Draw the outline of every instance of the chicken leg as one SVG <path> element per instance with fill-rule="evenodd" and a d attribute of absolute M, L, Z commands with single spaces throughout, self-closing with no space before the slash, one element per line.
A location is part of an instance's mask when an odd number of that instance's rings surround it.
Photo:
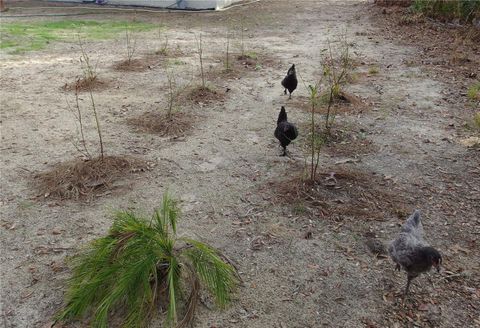
<path fill-rule="evenodd" d="M 413 280 L 414 277 L 409 275 L 407 275 L 407 282 L 404 293 L 403 298 L 404 300 L 408 294 L 410 285 L 412 280 Z"/>

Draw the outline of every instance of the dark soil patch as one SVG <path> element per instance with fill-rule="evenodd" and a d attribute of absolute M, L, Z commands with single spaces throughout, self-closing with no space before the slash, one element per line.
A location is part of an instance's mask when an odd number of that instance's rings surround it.
<path fill-rule="evenodd" d="M 314 216 L 340 221 L 347 219 L 362 220 L 366 221 L 375 220 L 382 221 L 393 216 L 404 219 L 410 212 L 408 202 L 400 196 L 399 191 L 395 192 L 391 181 L 372 172 L 366 172 L 351 168 L 333 167 L 319 173 L 314 183 L 299 176 L 286 181 L 272 183 L 281 201 L 285 201 L 293 205 L 303 204 Z"/>
<path fill-rule="evenodd" d="M 156 50 L 153 54 L 153 56 L 158 56 L 163 58 L 172 57 L 170 58 L 175 58 L 185 56 L 185 52 L 183 50 L 178 47 L 174 49 L 166 48 L 168 49 L 162 49 Z"/>
<path fill-rule="evenodd" d="M 283 64 L 282 62 L 278 60 L 273 56 L 266 54 L 257 54 L 251 55 L 247 54 L 241 55 L 242 54 L 237 54 L 233 56 L 235 56 L 236 60 L 235 67 L 242 68 L 249 70 L 259 70 L 265 67 L 281 68 Z"/>
<path fill-rule="evenodd" d="M 448 83 L 462 84 L 458 93 L 452 96 L 452 103 L 458 103 L 458 99 L 465 99 L 464 89 L 476 78 L 480 75 L 478 68 L 480 64 L 480 29 L 467 25 L 443 24 L 412 13 L 407 8 L 396 8 L 380 9 L 376 8 L 376 14 L 372 18 L 375 22 L 385 33 L 387 39 L 397 39 L 409 45 L 418 45 L 422 50 L 419 55 L 412 59 L 409 65 L 422 66 L 434 71 Z"/>
<path fill-rule="evenodd" d="M 212 68 L 205 73 L 206 77 L 209 81 L 216 80 L 237 80 L 241 78 L 242 74 L 241 70 L 236 69 L 232 64 L 227 70 L 222 62 L 219 66 L 215 67 Z"/>
<path fill-rule="evenodd" d="M 67 162 L 58 164 L 48 171 L 43 173 L 38 174 L 34 177 L 37 188 L 42 196 L 46 198 L 63 200 L 70 199 L 86 199 L 104 194 L 118 186 L 117 182 L 123 179 L 126 175 L 141 172 L 148 169 L 148 165 L 143 161 L 131 157 L 121 156 L 105 156 L 103 160 L 99 157 L 91 160 L 85 160 L 77 159 Z"/>
<path fill-rule="evenodd" d="M 367 108 L 366 104 L 364 100 L 358 96 L 345 92 L 341 92 L 338 97 L 335 98 L 331 107 L 330 112 L 336 115 L 339 114 L 356 114 L 365 112 Z M 293 108 L 297 108 L 305 112 L 311 112 L 312 108 L 309 99 L 306 97 L 292 97 L 292 101 L 291 104 Z M 320 97 L 319 105 L 317 105 L 314 112 L 323 115 L 327 114 L 329 94 L 325 94 Z"/>
<path fill-rule="evenodd" d="M 158 58 L 154 58 L 154 56 L 148 56 L 148 57 L 132 59 L 130 60 L 124 60 L 116 63 L 113 67 L 116 70 L 126 72 L 142 72 L 147 70 L 152 69 L 160 65 Z"/>
<path fill-rule="evenodd" d="M 154 111 L 156 112 L 147 112 L 138 117 L 132 118 L 128 120 L 128 123 L 134 127 L 140 132 L 144 132 L 166 137 L 178 137 L 186 135 L 193 127 L 194 116 L 181 112 L 174 113 L 168 118 L 166 113 Z"/>
<path fill-rule="evenodd" d="M 324 142 L 324 144 L 321 151 L 329 154 L 333 156 L 353 157 L 370 154 L 375 152 L 379 149 L 372 141 L 366 137 L 366 131 L 362 129 L 357 130 L 349 129 L 343 129 L 339 127 L 332 127 L 328 133 L 323 129 L 319 132 Z M 309 147 L 309 137 L 305 138 L 306 147 Z M 309 131 L 308 125 L 305 124 L 304 130 Z"/>
<path fill-rule="evenodd" d="M 240 55 L 236 56 L 237 61 L 237 65 L 247 69 L 258 69 L 260 64 L 256 58 L 253 58 L 247 55 Z"/>
<path fill-rule="evenodd" d="M 211 58 L 212 60 L 221 63 L 207 72 L 207 77 L 211 80 L 216 78 L 229 79 L 240 79 L 245 72 L 259 71 L 266 67 L 282 68 L 282 62 L 271 56 L 254 54 L 256 56 L 236 54 L 231 54 L 229 61 L 229 65 L 228 70 L 225 66 L 225 56 Z"/>
<path fill-rule="evenodd" d="M 335 157 L 343 157 L 354 158 L 358 156 L 370 154 L 378 151 L 378 147 L 373 142 L 373 141 L 367 138 L 368 133 L 364 128 L 348 127 L 342 127 L 338 124 L 334 124 L 328 133 L 324 126 L 324 121 L 322 125 L 318 127 L 316 134 L 317 133 L 323 141 L 323 145 L 321 151 Z M 302 131 L 305 131 L 306 137 L 302 139 L 301 147 L 309 150 L 311 137 L 311 132 L 309 124 L 305 122 L 299 125 Z"/>
<path fill-rule="evenodd" d="M 68 91 L 84 92 L 87 91 L 97 91 L 105 89 L 109 86 L 108 82 L 98 79 L 98 77 L 92 78 L 82 78 L 84 77 L 77 79 L 75 82 L 71 83 L 65 83 L 61 90 Z"/>
<path fill-rule="evenodd" d="M 208 87 L 199 86 L 192 89 L 188 92 L 186 96 L 188 100 L 196 104 L 208 104 L 216 102 L 224 102 L 226 94 L 218 92 Z"/>

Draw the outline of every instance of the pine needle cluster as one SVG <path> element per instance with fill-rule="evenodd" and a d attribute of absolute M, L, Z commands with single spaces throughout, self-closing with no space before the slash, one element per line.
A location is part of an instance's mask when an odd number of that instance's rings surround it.
<path fill-rule="evenodd" d="M 193 319 L 200 291 L 203 286 L 214 298 L 218 306 L 222 308 L 230 302 L 232 293 L 238 282 L 238 276 L 233 266 L 226 261 L 219 251 L 204 243 L 192 239 L 176 237 L 179 212 L 176 202 L 165 192 L 161 208 L 155 211 L 150 219 L 140 217 L 129 211 L 116 213 L 113 223 L 107 236 L 96 239 L 70 260 L 73 274 L 69 281 L 69 287 L 66 294 L 66 305 L 58 315 L 56 320 L 65 321 L 85 319 L 94 327 L 107 327 L 113 316 L 122 322 L 122 327 L 144 327 L 157 313 L 164 313 L 166 326 L 186 327 Z"/>

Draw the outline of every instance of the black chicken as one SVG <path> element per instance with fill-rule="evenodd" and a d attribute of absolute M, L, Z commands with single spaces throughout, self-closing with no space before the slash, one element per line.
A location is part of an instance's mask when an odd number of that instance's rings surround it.
<path fill-rule="evenodd" d="M 286 148 L 290 143 L 292 141 L 297 138 L 298 134 L 296 127 L 291 123 L 287 122 L 287 114 L 284 106 L 282 106 L 277 121 L 277 126 L 274 133 L 275 137 L 279 140 L 281 145 L 283 148 L 283 154 L 280 156 L 286 156 Z"/>
<path fill-rule="evenodd" d="M 420 213 L 417 209 L 407 220 L 403 226 L 400 233 L 395 240 L 391 242 L 388 250 L 391 257 L 396 264 L 396 269 L 399 270 L 402 268 L 407 272 L 407 284 L 404 293 L 404 298 L 408 293 L 411 281 L 422 273 L 429 271 L 432 266 L 436 268 L 438 273 L 440 270 L 440 266 L 442 262 L 442 258 L 439 252 L 423 240 L 423 227 L 421 221 Z"/>
<path fill-rule="evenodd" d="M 291 99 L 291 95 L 293 91 L 297 88 L 298 82 L 296 75 L 295 64 L 293 64 L 289 69 L 286 76 L 285 77 L 282 81 L 282 85 L 285 89 L 284 90 L 284 94 L 286 95 L 288 89 L 290 96 L 289 94 L 289 99 Z"/>

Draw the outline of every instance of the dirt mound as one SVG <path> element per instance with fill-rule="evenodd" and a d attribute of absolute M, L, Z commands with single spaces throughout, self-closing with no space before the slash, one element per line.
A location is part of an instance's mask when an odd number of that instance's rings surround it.
<path fill-rule="evenodd" d="M 392 190 L 391 182 L 374 173 L 361 171 L 356 169 L 333 167 L 319 173 L 315 182 L 308 181 L 302 176 L 294 178 L 288 181 L 275 182 L 274 185 L 282 199 L 292 204 L 303 204 L 316 216 L 338 220 L 343 220 L 347 218 L 384 221 L 387 217 L 396 216 L 402 218 L 408 215 L 408 203 Z"/>
<path fill-rule="evenodd" d="M 189 91 L 187 95 L 187 99 L 196 104 L 206 104 L 216 102 L 224 102 L 226 94 L 218 92 L 212 89 L 207 87 L 199 86 Z"/>
<path fill-rule="evenodd" d="M 123 60 L 114 64 L 113 68 L 116 70 L 126 72 L 142 72 L 154 68 L 159 65 L 158 60 L 152 57 L 141 58 L 128 60 Z"/>
<path fill-rule="evenodd" d="M 361 129 L 357 131 L 348 131 L 334 128 L 329 131 L 331 132 L 322 139 L 326 141 L 325 142 L 323 150 L 334 156 L 343 156 L 352 157 L 369 154 L 376 152 L 378 148 L 372 141 L 365 136 L 365 131 Z"/>
<path fill-rule="evenodd" d="M 358 113 L 363 113 L 367 109 L 365 100 L 356 95 L 345 92 L 341 92 L 338 96 L 334 98 L 333 103 L 331 109 L 331 113 L 337 114 Z M 300 109 L 305 112 L 311 112 L 312 108 L 309 98 L 300 96 L 294 97 L 296 96 L 292 97 L 291 107 Z M 329 94 L 324 94 L 320 96 L 319 103 L 316 107 L 315 112 L 319 114 L 325 115 L 327 111 L 329 99 Z"/>
<path fill-rule="evenodd" d="M 102 194 L 116 187 L 115 183 L 123 178 L 128 174 L 144 171 L 148 169 L 148 165 L 143 161 L 131 157 L 115 156 L 107 156 L 102 159 L 101 157 L 89 160 L 76 159 L 68 162 L 58 164 L 48 171 L 38 174 L 34 177 L 37 188 L 42 196 L 46 198 L 66 200 L 64 199 L 83 199 Z"/>
<path fill-rule="evenodd" d="M 85 92 L 86 91 L 102 90 L 108 87 L 108 82 L 104 81 L 101 80 L 96 77 L 92 78 L 80 78 L 75 81 L 76 82 L 70 83 L 65 83 L 63 87 L 62 86 L 62 90 L 67 91 Z"/>
<path fill-rule="evenodd" d="M 186 135 L 193 126 L 194 117 L 193 116 L 183 112 L 172 113 L 170 117 L 165 113 L 160 111 L 158 112 L 147 112 L 138 117 L 132 118 L 128 120 L 128 123 L 138 130 L 136 131 L 154 134 L 161 136 L 177 137 Z"/>

